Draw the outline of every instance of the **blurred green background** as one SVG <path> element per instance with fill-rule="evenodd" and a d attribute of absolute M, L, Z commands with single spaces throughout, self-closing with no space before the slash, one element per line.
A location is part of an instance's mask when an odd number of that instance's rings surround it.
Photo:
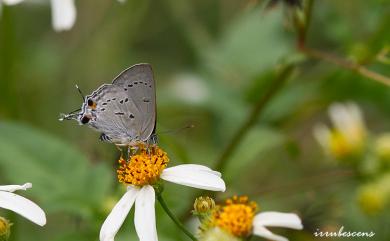
<path fill-rule="evenodd" d="M 41 228 L 10 212 L 0 210 L 0 215 L 14 222 L 11 240 L 49 240 L 54 241 L 77 240 L 97 240 L 100 227 L 111 208 L 124 192 L 124 187 L 116 181 L 115 168 L 119 153 L 113 145 L 98 141 L 99 134 L 74 122 L 58 122 L 59 114 L 69 112 L 80 107 L 81 99 L 74 85 L 78 84 L 83 91 L 88 94 L 104 83 L 108 83 L 122 70 L 136 63 L 145 62 L 152 64 L 157 85 L 158 129 L 161 147 L 169 153 L 172 165 L 183 163 L 198 163 L 213 167 L 235 133 L 248 118 L 253 108 L 269 89 L 281 69 L 288 65 L 295 66 L 286 82 L 265 105 L 264 110 L 247 133 L 237 144 L 237 148 L 226 160 L 223 176 L 228 188 L 226 192 L 217 195 L 217 201 L 233 195 L 246 195 L 258 202 L 261 211 L 272 210 L 298 213 L 303 220 L 305 231 L 276 230 L 292 240 L 321 240 L 312 234 L 317 228 L 323 231 L 338 230 L 342 225 L 346 231 L 373 231 L 377 234 L 371 239 L 387 241 L 390 237 L 388 204 L 374 214 L 367 214 L 360 207 L 356 197 L 358 188 L 390 170 L 363 177 L 353 168 L 330 161 L 313 137 L 313 127 L 320 122 L 328 123 L 327 107 L 334 102 L 353 101 L 359 105 L 364 113 L 367 129 L 374 136 L 390 130 L 390 87 L 326 62 L 307 58 L 296 50 L 296 37 L 290 15 L 292 11 L 300 11 L 282 3 L 266 10 L 263 1 L 204 0 L 194 1 L 140 1 L 128 0 L 123 4 L 110 0 L 77 0 L 77 22 L 70 31 L 57 33 L 52 30 L 49 1 L 38 4 L 24 3 L 14 6 L 3 6 L 0 25 L 0 184 L 33 183 L 33 189 L 19 193 L 35 201 L 47 212 L 48 224 Z M 390 72 L 389 65 L 376 60 L 377 54 L 390 44 L 390 1 L 380 0 L 314 1 L 312 17 L 307 37 L 307 46 L 338 54 L 346 59 L 369 65 L 369 68 L 388 76 Z M 176 214 L 184 218 L 188 214 L 196 190 L 168 183 L 164 195 Z M 156 203 L 159 240 L 188 240 L 169 219 Z M 116 240 L 137 240 L 131 214 L 117 236 Z M 174 131 L 191 124 L 194 128 Z M 327 238 L 323 240 L 340 240 L 343 238 Z"/>

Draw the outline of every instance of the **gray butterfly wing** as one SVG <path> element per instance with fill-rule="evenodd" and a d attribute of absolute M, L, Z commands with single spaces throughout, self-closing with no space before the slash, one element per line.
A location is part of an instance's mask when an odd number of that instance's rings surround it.
<path fill-rule="evenodd" d="M 104 135 L 114 143 L 126 144 L 130 144 L 135 141 L 147 141 L 153 132 L 155 127 L 156 117 L 156 107 L 155 84 L 152 69 L 149 64 L 138 64 L 129 68 L 124 71 L 114 79 L 112 84 L 103 85 L 89 96 L 96 104 L 96 118 L 88 124 L 104 133 Z"/>

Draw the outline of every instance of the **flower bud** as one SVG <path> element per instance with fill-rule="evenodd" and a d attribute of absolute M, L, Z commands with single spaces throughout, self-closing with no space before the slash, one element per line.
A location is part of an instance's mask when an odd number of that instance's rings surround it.
<path fill-rule="evenodd" d="M 0 241 L 7 241 L 10 235 L 10 228 L 12 224 L 9 221 L 2 217 L 0 217 Z"/>
<path fill-rule="evenodd" d="M 197 197 L 194 203 L 194 213 L 198 215 L 206 214 L 208 213 L 215 208 L 215 202 L 212 198 L 208 197 Z"/>

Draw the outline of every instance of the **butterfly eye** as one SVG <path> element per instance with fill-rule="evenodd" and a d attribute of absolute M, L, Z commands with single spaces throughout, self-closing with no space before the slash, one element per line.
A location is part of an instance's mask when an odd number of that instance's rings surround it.
<path fill-rule="evenodd" d="M 92 110 L 96 109 L 96 101 L 95 103 L 92 99 L 88 99 L 87 102 L 88 106 L 92 108 L 90 109 L 94 109 Z"/>
<path fill-rule="evenodd" d="M 83 124 L 87 124 L 90 120 L 91 119 L 87 116 L 83 116 L 81 119 L 81 123 Z"/>
<path fill-rule="evenodd" d="M 92 99 L 88 99 L 87 104 L 89 105 L 87 106 L 91 106 L 90 107 L 94 105 L 94 101 Z"/>

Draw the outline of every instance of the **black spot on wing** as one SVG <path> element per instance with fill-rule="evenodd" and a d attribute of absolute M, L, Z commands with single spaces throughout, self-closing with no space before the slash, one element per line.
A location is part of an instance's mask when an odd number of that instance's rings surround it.
<path fill-rule="evenodd" d="M 111 138 L 106 135 L 107 134 L 102 133 L 99 138 L 101 141 L 105 141 L 110 142 L 111 140 Z"/>

